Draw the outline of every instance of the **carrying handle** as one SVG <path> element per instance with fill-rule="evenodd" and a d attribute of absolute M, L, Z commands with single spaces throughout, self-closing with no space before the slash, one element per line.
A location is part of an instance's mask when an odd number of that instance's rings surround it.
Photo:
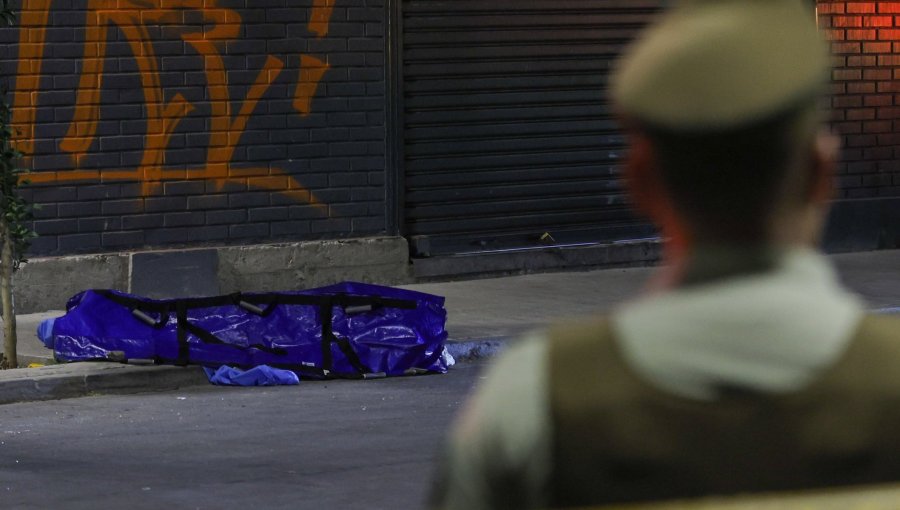
<path fill-rule="evenodd" d="M 353 315 L 363 313 L 370 312 L 374 309 L 372 304 L 365 304 L 363 305 L 356 305 L 346 306 L 344 309 L 345 314 L 349 315 Z"/>
<path fill-rule="evenodd" d="M 147 325 L 156 329 L 162 328 L 168 321 L 169 315 L 167 311 L 160 314 L 160 318 L 158 320 L 153 318 L 153 317 L 137 308 L 132 308 L 131 313 L 136 319 L 146 324 Z"/>
<path fill-rule="evenodd" d="M 261 295 L 245 298 L 238 293 L 235 298 L 239 307 L 249 312 L 262 317 L 265 317 L 271 314 L 275 309 L 279 303 L 279 296 L 276 294 Z M 254 299 L 255 303 L 248 300 L 249 299 Z M 259 306 L 261 305 L 265 305 L 265 307 Z"/>
<path fill-rule="evenodd" d="M 258 315 L 264 315 L 265 310 L 254 304 L 248 302 L 244 300 L 240 300 L 238 303 L 239 306 L 244 309 Z"/>

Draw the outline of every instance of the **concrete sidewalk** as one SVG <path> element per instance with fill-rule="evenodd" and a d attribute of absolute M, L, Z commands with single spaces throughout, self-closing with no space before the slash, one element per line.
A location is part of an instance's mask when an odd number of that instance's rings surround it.
<path fill-rule="evenodd" d="M 613 305 L 637 294 L 653 272 L 652 267 L 574 272 L 549 273 L 465 281 L 408 285 L 404 288 L 446 296 L 448 315 L 449 349 L 454 356 L 463 360 L 491 355 L 511 339 L 528 330 L 544 327 L 561 317 L 608 311 Z M 81 363 L 63 366 L 35 368 L 0 372 L 0 403 L 16 401 L 59 398 L 97 391 L 136 392 L 172 388 L 180 385 L 205 382 L 205 378 L 197 367 L 145 367 L 104 363 Z M 830 255 L 846 285 L 864 298 L 874 311 L 900 307 L 900 250 Z M 61 315 L 62 311 L 18 316 L 20 363 L 52 363 L 52 353 L 41 344 L 35 333 L 38 324 L 46 318 Z M 70 296 L 59 296 L 61 305 Z"/>

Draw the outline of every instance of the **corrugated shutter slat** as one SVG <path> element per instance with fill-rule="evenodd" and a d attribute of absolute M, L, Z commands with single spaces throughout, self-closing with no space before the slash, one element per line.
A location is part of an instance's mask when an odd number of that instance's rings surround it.
<path fill-rule="evenodd" d="M 618 175 L 624 140 L 613 119 L 606 97 L 606 78 L 617 54 L 659 8 L 664 0 L 408 0 L 403 2 L 403 94 L 405 198 L 404 218 L 407 236 L 428 236 L 433 251 L 445 253 L 535 243 L 542 233 L 580 232 L 596 241 L 647 231 L 629 212 Z"/>

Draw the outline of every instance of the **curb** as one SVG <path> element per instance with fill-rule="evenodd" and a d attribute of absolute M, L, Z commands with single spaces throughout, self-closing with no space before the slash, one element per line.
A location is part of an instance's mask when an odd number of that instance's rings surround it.
<path fill-rule="evenodd" d="M 0 372 L 0 404 L 34 401 L 53 400 L 85 396 L 96 393 L 113 394 L 128 394 L 170 390 L 192 385 L 209 384 L 206 376 L 199 367 L 151 366 L 139 366 L 102 362 L 86 362 Z"/>
<path fill-rule="evenodd" d="M 171 390 L 194 385 L 209 385 L 208 380 L 199 366 L 180 367 L 168 365 L 131 365 L 107 362 L 82 362 L 67 364 L 52 364 L 37 368 L 23 368 L 12 371 L 0 371 L 0 405 L 20 402 L 54 400 L 86 396 L 97 393 L 112 394 L 132 394 Z M 474 362 L 488 359 L 502 352 L 513 341 L 511 336 L 461 339 L 449 339 L 445 344 L 448 351 L 457 362 Z M 19 355 L 20 364 L 53 362 L 51 357 L 32 355 Z M 871 310 L 871 312 L 885 314 L 900 314 L 900 307 L 888 307 Z"/>
<path fill-rule="evenodd" d="M 499 354 L 513 341 L 520 335 L 502 336 L 481 338 L 459 339 L 461 340 L 449 339 L 445 344 L 449 353 L 459 362 L 470 362 L 490 358 Z M 866 310 L 867 313 L 882 314 L 900 314 L 900 307 L 884 307 Z"/>
<path fill-rule="evenodd" d="M 199 366 L 180 367 L 167 365 L 133 365 L 105 362 L 81 362 L 77 363 L 48 365 L 37 368 L 26 368 L 0 372 L 0 405 L 24 402 L 54 400 L 80 397 L 96 394 L 135 394 L 171 390 L 193 385 L 209 385 L 208 380 Z M 507 338 L 500 337 L 446 342 L 447 349 L 458 362 L 471 362 L 492 357 L 501 351 L 508 342 Z M 43 362 L 44 358 L 20 356 L 20 361 Z"/>

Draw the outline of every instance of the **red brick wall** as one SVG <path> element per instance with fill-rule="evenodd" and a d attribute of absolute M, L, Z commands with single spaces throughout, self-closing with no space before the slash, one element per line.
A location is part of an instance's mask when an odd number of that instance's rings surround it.
<path fill-rule="evenodd" d="M 900 18 L 900 1 L 818 1 L 817 6 L 818 24 L 831 42 L 834 58 L 831 104 L 833 112 L 833 127 L 842 138 L 844 148 L 837 176 L 838 198 L 856 198 L 890 196 L 900 196 L 900 130 Z"/>

